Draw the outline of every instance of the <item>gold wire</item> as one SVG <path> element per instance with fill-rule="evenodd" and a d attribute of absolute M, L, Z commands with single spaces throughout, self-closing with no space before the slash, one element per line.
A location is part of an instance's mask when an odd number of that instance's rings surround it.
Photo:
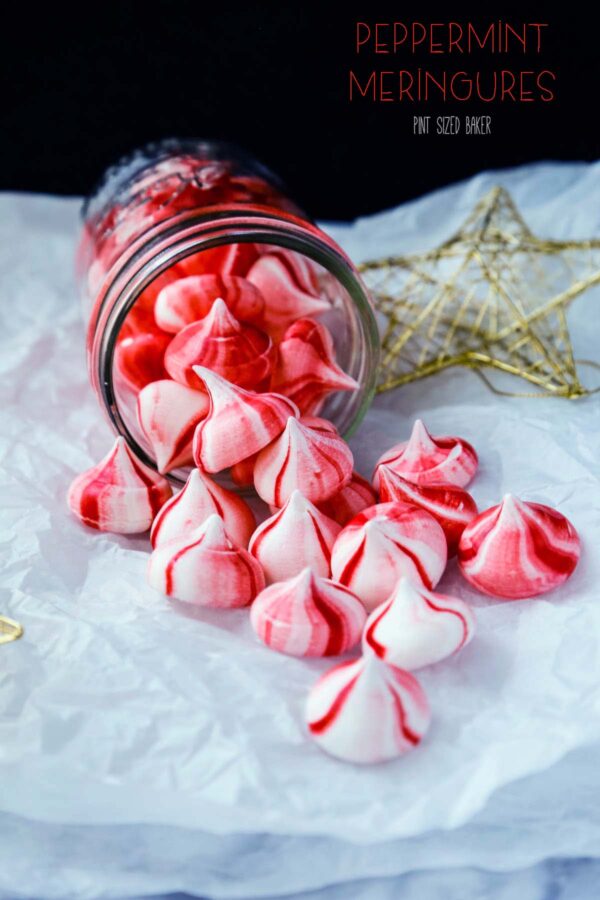
<path fill-rule="evenodd" d="M 462 366 L 473 369 L 495 393 L 506 396 L 579 398 L 600 390 L 582 386 L 576 365 L 600 366 L 596 361 L 575 361 L 566 316 L 569 305 L 588 288 L 600 284 L 600 240 L 556 241 L 536 238 L 527 226 L 506 189 L 496 186 L 478 202 L 458 232 L 440 246 L 427 252 L 404 257 L 393 256 L 367 261 L 359 267 L 374 299 L 377 310 L 387 318 L 382 340 L 382 358 L 377 391 L 382 392 L 453 367 Z M 524 379 L 539 390 L 530 392 L 511 392 L 496 387 L 490 379 L 489 370 L 496 370 Z"/>

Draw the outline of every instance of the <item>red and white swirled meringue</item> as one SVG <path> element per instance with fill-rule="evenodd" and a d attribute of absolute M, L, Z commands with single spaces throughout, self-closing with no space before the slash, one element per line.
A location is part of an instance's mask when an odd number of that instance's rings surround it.
<path fill-rule="evenodd" d="M 432 437 L 421 420 L 416 420 L 409 440 L 396 445 L 381 456 L 376 465 L 373 481 L 374 486 L 378 491 L 379 473 L 379 466 L 386 465 L 407 480 L 417 484 L 453 484 L 463 488 L 471 481 L 477 469 L 478 458 L 473 446 L 459 437 L 443 436 Z"/>
<path fill-rule="evenodd" d="M 233 465 L 230 469 L 230 476 L 233 483 L 239 487 L 249 487 L 253 486 L 254 480 L 254 466 L 258 453 L 253 455 Z"/>
<path fill-rule="evenodd" d="M 262 256 L 252 265 L 246 276 L 259 290 L 265 299 L 262 321 L 264 327 L 274 338 L 279 339 L 283 334 L 289 323 L 303 317 L 315 315 L 325 312 L 330 309 L 330 303 L 326 298 L 322 297 L 314 265 L 305 257 L 300 254 L 286 250 L 274 250 Z"/>
<path fill-rule="evenodd" d="M 264 577 L 259 564 L 245 549 L 235 546 L 227 536 L 223 520 L 216 514 L 210 516 L 202 525 L 190 534 L 158 546 L 151 554 L 148 569 L 148 580 L 150 585 L 170 597 L 191 604 L 216 608 L 233 608 L 247 606 L 264 587 Z"/>
<path fill-rule="evenodd" d="M 258 595 L 251 608 L 250 615 L 251 624 L 258 637 L 270 648 L 279 652 L 298 657 L 318 657 L 340 655 L 359 643 L 366 618 L 366 613 L 359 599 L 345 587 L 331 580 L 318 576 L 308 566 L 294 577 L 267 587 Z"/>
<path fill-rule="evenodd" d="M 238 487 L 246 487 L 253 486 L 254 482 L 254 468 L 258 454 L 255 454 L 231 467 L 230 474 L 232 480 Z M 337 434 L 338 432 L 335 426 L 329 420 L 315 416 L 301 416 L 300 422 L 310 428 Z M 271 505 L 271 512 L 275 513 L 278 508 Z"/>
<path fill-rule="evenodd" d="M 167 377 L 164 361 L 165 352 L 171 341 L 171 335 L 152 333 L 130 335 L 120 338 L 117 343 L 115 350 L 114 359 L 115 372 L 118 379 L 125 383 L 129 389 L 137 392 L 151 382 Z"/>
<path fill-rule="evenodd" d="M 229 381 L 245 388 L 257 389 L 265 385 L 271 371 L 273 362 L 273 347 L 269 336 L 251 325 L 239 322 L 229 311 L 224 301 L 218 297 L 205 318 L 187 326 L 173 338 L 166 351 L 164 361 L 166 370 L 175 381 L 200 390 L 202 385 L 192 368 L 197 364 L 210 369 Z"/>
<path fill-rule="evenodd" d="M 205 522 L 209 516 L 216 514 L 222 518 L 227 535 L 234 545 L 246 548 L 256 526 L 255 518 L 249 506 L 241 497 L 217 484 L 209 476 L 197 469 L 193 469 L 183 489 L 163 506 L 153 522 L 150 537 L 153 548 L 161 546 L 172 540 L 185 537 Z"/>
<path fill-rule="evenodd" d="M 277 394 L 267 392 L 259 394 L 245 390 L 231 383 L 205 367 L 195 366 L 194 371 L 202 381 L 210 397 L 210 407 L 208 415 L 197 427 L 193 442 L 194 459 L 197 466 L 211 473 L 219 472 L 249 458 L 278 437 L 284 429 L 288 420 L 299 415 L 297 408 L 289 399 Z"/>
<path fill-rule="evenodd" d="M 332 550 L 331 565 L 333 577 L 358 595 L 369 611 L 388 599 L 401 576 L 406 576 L 429 589 L 433 588 L 441 578 L 447 562 L 447 546 L 444 533 L 438 522 L 428 513 L 417 507 L 400 502 L 393 502 L 376 505 L 358 514 L 339 534 Z"/>
<path fill-rule="evenodd" d="M 204 393 L 179 384 L 169 379 L 152 382 L 140 391 L 137 401 L 137 417 L 140 428 L 150 444 L 160 473 L 166 473 L 180 466 L 187 466 L 193 462 L 192 441 L 197 424 L 204 419 L 208 412 L 209 402 L 208 396 Z"/>
<path fill-rule="evenodd" d="M 350 448 L 338 434 L 321 429 L 314 429 L 290 417 L 282 434 L 258 454 L 254 470 L 254 482 L 257 493 L 266 503 L 281 508 L 294 490 L 299 489 L 312 503 L 321 503 L 339 492 L 352 479 L 353 457 Z"/>
<path fill-rule="evenodd" d="M 337 364 L 332 337 L 326 326 L 307 317 L 296 321 L 288 327 L 277 349 L 277 359 L 271 377 L 271 389 L 290 397 L 297 405 L 302 415 L 316 414 L 331 393 L 339 391 L 356 391 L 359 386 L 355 379 L 346 374 Z"/>
<path fill-rule="evenodd" d="M 264 307 L 264 299 L 260 291 L 247 279 L 234 275 L 202 274 L 178 279 L 165 287 L 159 292 L 154 309 L 154 315 L 157 323 L 164 331 L 176 334 L 190 324 L 204 318 L 210 311 L 216 299 L 221 298 L 236 319 L 246 322 L 256 322 L 260 317 Z"/>
<path fill-rule="evenodd" d="M 317 505 L 319 509 L 342 526 L 346 525 L 355 515 L 377 503 L 377 495 L 367 480 L 361 477 L 357 472 L 353 472 L 350 482 L 330 499 Z"/>
<path fill-rule="evenodd" d="M 119 436 L 110 452 L 96 465 L 75 478 L 68 491 L 68 505 L 75 516 L 84 524 L 100 531 L 127 534 L 143 533 L 149 529 L 155 516 L 172 493 L 169 483 L 162 477 L 139 461 L 129 448 L 124 438 Z"/>
<path fill-rule="evenodd" d="M 465 527 L 478 513 L 477 506 L 472 496 L 465 489 L 449 484 L 433 484 L 417 485 L 403 478 L 387 465 L 380 465 L 378 469 L 380 502 L 400 501 L 411 503 L 424 509 L 436 519 L 444 530 L 448 545 L 448 555 L 452 557 L 456 554 L 460 537 Z"/>
<path fill-rule="evenodd" d="M 425 693 L 413 675 L 385 662 L 371 652 L 356 660 L 340 664 L 321 677 L 310 691 L 305 713 L 309 734 L 321 748 L 332 756 L 348 762 L 365 764 L 385 762 L 397 758 L 418 745 L 429 727 L 431 718 L 429 706 Z"/>
<path fill-rule="evenodd" d="M 580 539 L 571 522 L 557 510 L 542 504 L 524 501 L 507 494 L 500 504 L 484 511 L 464 529 L 459 545 L 458 562 L 463 575 L 477 589 L 492 596 L 510 599 L 519 599 L 536 596 L 558 587 L 573 573 L 580 556 Z"/>
<path fill-rule="evenodd" d="M 331 550 L 341 527 L 322 513 L 296 489 L 282 508 L 258 527 L 250 540 L 249 549 L 261 564 L 268 583 L 285 580 L 295 576 L 309 565 L 316 574 L 326 577 L 330 575 Z"/>
<path fill-rule="evenodd" d="M 374 652 L 378 657 L 403 669 L 413 670 L 436 663 L 457 652 L 471 640 L 475 629 L 475 618 L 468 605 L 458 598 L 431 592 L 419 585 L 413 584 L 407 577 L 402 577 L 388 600 L 372 612 L 366 624 L 363 640 L 363 650 Z"/>

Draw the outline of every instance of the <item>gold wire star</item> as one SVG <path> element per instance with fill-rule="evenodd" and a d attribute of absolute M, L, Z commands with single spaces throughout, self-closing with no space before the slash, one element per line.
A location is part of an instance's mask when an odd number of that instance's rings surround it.
<path fill-rule="evenodd" d="M 24 633 L 21 625 L 17 622 L 4 616 L 0 616 L 0 644 L 11 642 L 20 638 Z"/>
<path fill-rule="evenodd" d="M 600 240 L 554 241 L 536 238 L 526 225 L 505 188 L 496 186 L 478 203 L 459 231 L 438 248 L 416 255 L 372 260 L 359 267 L 380 313 L 385 316 L 387 322 L 382 339 L 382 355 L 378 391 L 384 391 L 459 364 L 474 369 L 499 393 L 508 393 L 495 388 L 481 370 L 488 367 L 524 378 L 538 389 L 528 396 L 558 396 L 576 398 L 592 392 L 580 383 L 565 314 L 571 302 L 591 286 L 600 283 Z M 598 366 L 595 362 L 582 360 L 578 362 Z"/>

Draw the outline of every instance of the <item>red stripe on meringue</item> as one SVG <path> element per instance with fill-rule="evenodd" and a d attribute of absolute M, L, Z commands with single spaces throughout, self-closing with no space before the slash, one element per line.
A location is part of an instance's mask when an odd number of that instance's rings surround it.
<path fill-rule="evenodd" d="M 281 507 L 285 501 L 282 501 L 281 492 L 281 486 L 287 467 L 289 464 L 291 453 L 291 444 L 288 440 L 288 444 L 285 457 L 274 483 L 274 493 L 275 505 Z"/>
<path fill-rule="evenodd" d="M 420 741 L 421 737 L 413 732 L 408 726 L 406 720 L 406 714 L 401 699 L 392 687 L 391 692 L 396 710 L 402 734 L 406 740 L 414 746 L 416 746 Z"/>
<path fill-rule="evenodd" d="M 463 627 L 463 637 L 457 649 L 460 649 L 464 644 L 468 635 L 468 624 L 464 616 L 456 610 L 446 607 L 442 607 L 438 606 L 425 596 L 421 595 L 425 602 L 432 610 L 443 613 L 447 613 L 456 616 L 460 620 Z"/>
<path fill-rule="evenodd" d="M 431 590 L 433 586 L 429 577 L 417 555 L 403 545 L 399 542 L 389 538 L 390 542 L 400 550 L 411 560 L 417 571 L 425 587 Z"/>
<path fill-rule="evenodd" d="M 380 658 L 385 658 L 386 653 L 386 649 L 383 645 L 379 643 L 375 637 L 375 631 L 382 618 L 385 616 L 389 609 L 392 601 L 390 599 L 382 604 L 379 614 L 374 618 L 369 627 L 365 632 L 365 642 L 375 653 Z"/>
<path fill-rule="evenodd" d="M 366 535 L 362 540 L 359 546 L 352 557 L 347 562 L 338 580 L 344 584 L 350 584 L 353 576 L 364 555 L 366 540 Z"/>
<path fill-rule="evenodd" d="M 328 712 L 320 719 L 314 722 L 308 723 L 309 730 L 314 734 L 321 734 L 329 728 L 335 721 L 341 712 L 360 674 L 360 671 L 350 680 L 338 694 Z M 355 661 L 350 661 L 347 665 L 355 665 Z M 339 671 L 339 667 L 334 671 Z"/>
<path fill-rule="evenodd" d="M 314 527 L 317 538 L 325 559 L 330 558 L 331 554 L 328 546 L 324 536 L 313 514 L 307 509 L 307 514 L 311 521 Z"/>
<path fill-rule="evenodd" d="M 344 627 L 344 619 L 339 612 L 331 608 L 320 594 L 318 590 L 313 587 L 312 594 L 312 600 L 317 610 L 325 621 L 329 629 L 329 633 L 327 643 L 324 651 L 324 655 L 337 655 L 342 652 L 344 645 L 345 630 Z"/>

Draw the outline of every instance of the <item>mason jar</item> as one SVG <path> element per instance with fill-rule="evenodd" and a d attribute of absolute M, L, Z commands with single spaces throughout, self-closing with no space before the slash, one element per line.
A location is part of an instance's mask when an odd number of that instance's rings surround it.
<path fill-rule="evenodd" d="M 154 319 L 154 307 L 161 291 L 178 280 L 195 274 L 226 273 L 251 279 L 257 260 L 266 255 L 283 261 L 292 279 L 307 279 L 320 311 L 316 318 L 330 332 L 338 366 L 358 384 L 356 390 L 332 392 L 317 411 L 347 437 L 357 428 L 374 394 L 379 348 L 378 332 L 367 291 L 350 259 L 339 246 L 288 198 L 279 178 L 239 149 L 226 143 L 189 140 L 168 140 L 136 151 L 109 169 L 83 208 L 83 229 L 77 252 L 77 276 L 87 321 L 87 352 L 90 381 L 115 431 L 125 437 L 135 454 L 146 464 L 156 468 L 151 447 L 135 418 L 137 394 L 146 383 L 162 376 L 161 355 L 174 335 L 163 332 Z M 185 481 L 186 469 L 167 473 L 175 483 Z M 127 365 L 122 364 L 124 345 L 129 353 Z M 277 305 L 277 296 L 268 301 Z"/>

